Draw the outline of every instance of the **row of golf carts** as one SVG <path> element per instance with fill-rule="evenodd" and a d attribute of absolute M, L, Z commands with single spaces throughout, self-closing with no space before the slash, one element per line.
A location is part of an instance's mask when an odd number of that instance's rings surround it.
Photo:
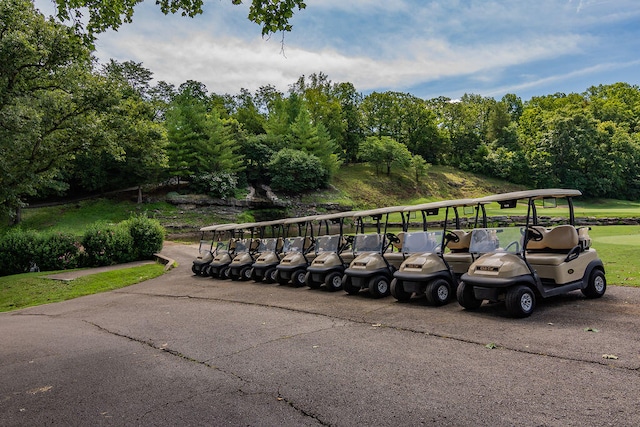
<path fill-rule="evenodd" d="M 537 300 L 578 290 L 588 298 L 602 297 L 606 290 L 604 267 L 591 245 L 587 227 L 575 227 L 572 198 L 582 194 L 578 190 L 542 189 L 499 194 L 475 199 L 462 199 L 427 203 L 413 206 L 400 206 L 252 223 L 216 225 L 202 228 L 200 254 L 193 264 L 193 274 L 221 279 L 243 280 L 344 291 L 353 295 L 366 288 L 375 298 L 391 295 L 402 303 L 423 295 L 433 305 L 443 305 L 456 298 L 459 304 L 469 310 L 478 308 L 486 300 L 491 302 L 504 301 L 508 313 L 515 317 L 528 317 L 534 310 Z M 502 209 L 514 209 L 518 215 L 499 215 L 500 223 L 486 213 L 496 211 Z M 556 225 L 540 225 L 552 216 Z"/>

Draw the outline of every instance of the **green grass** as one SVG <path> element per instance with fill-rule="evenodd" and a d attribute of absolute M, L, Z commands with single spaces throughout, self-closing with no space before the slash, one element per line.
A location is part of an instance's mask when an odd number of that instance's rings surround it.
<path fill-rule="evenodd" d="M 606 275 L 608 284 L 617 285 L 640 287 L 640 226 L 598 226 L 592 228 L 589 233 L 592 240 L 592 247 L 596 249 L 605 266 Z"/>
<path fill-rule="evenodd" d="M 27 307 L 67 300 L 82 296 L 118 289 L 124 287 L 157 277 L 164 273 L 164 266 L 156 263 L 84 276 L 71 281 L 48 279 L 43 276 L 53 273 L 39 272 L 0 277 L 0 312 L 15 310 Z"/>

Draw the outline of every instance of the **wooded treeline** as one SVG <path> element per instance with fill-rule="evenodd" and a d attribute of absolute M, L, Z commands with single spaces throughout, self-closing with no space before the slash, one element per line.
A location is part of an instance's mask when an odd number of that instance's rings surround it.
<path fill-rule="evenodd" d="M 201 82 L 188 81 L 177 87 L 165 82 L 153 83 L 153 73 L 140 63 L 111 61 L 107 64 L 96 64 L 89 44 L 71 28 L 44 18 L 29 0 L 0 0 L 0 207 L 10 213 L 23 204 L 27 198 L 108 190 L 176 179 L 189 181 L 196 190 L 227 198 L 248 184 L 268 183 L 276 190 L 295 193 L 325 186 L 343 163 L 370 162 L 381 173 L 391 174 L 395 168 L 409 168 L 417 180 L 424 179 L 429 164 L 447 165 L 534 187 L 568 187 L 581 189 L 586 196 L 640 200 L 640 87 L 626 83 L 592 86 L 583 93 L 558 93 L 522 101 L 516 94 L 507 94 L 499 100 L 468 93 L 458 100 L 442 97 L 424 100 L 404 92 L 361 93 L 350 82 L 334 83 L 322 72 L 298 78 L 285 93 L 267 84 L 253 93 L 243 88 L 236 95 L 211 93 Z"/>

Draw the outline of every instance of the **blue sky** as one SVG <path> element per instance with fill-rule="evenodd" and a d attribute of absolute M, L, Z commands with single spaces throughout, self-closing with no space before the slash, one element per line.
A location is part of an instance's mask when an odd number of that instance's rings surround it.
<path fill-rule="evenodd" d="M 560 92 L 582 92 L 591 86 L 622 81 L 635 85 L 640 84 L 640 1 L 636 0 L 341 0 L 306 0 L 307 7 L 292 18 L 293 32 L 281 34 L 263 40 L 260 27 L 246 20 L 248 5 L 232 6 L 230 0 L 205 0 L 204 14 L 195 18 L 163 15 L 153 1 L 148 0 L 137 6 L 132 23 L 98 36 L 96 56 L 103 62 L 113 59 L 140 62 L 154 73 L 155 78 L 178 85 L 189 79 L 202 81 L 210 92 L 236 94 L 244 87 L 252 91 L 263 85 L 271 84 L 284 91 L 302 75 L 323 72 L 334 82 L 352 82 L 361 93 L 390 90 L 408 92 L 423 99 L 444 96 L 455 99 L 467 93 L 500 98 L 507 93 L 514 93 L 523 99 Z M 36 4 L 46 15 L 53 10 L 50 0 L 36 0 Z"/>

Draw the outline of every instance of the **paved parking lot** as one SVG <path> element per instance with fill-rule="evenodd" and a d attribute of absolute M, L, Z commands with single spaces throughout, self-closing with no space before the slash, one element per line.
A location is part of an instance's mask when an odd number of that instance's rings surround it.
<path fill-rule="evenodd" d="M 0 315 L 0 425 L 242 425 L 263 426 L 286 425 L 477 425 L 640 426 L 640 289 L 611 286 L 601 300 L 586 300 L 578 293 L 541 303 L 532 317 L 519 320 L 507 318 L 503 305 L 488 305 L 469 313 L 456 304 L 435 308 L 420 299 L 403 305 L 390 298 L 372 299 L 364 291 L 356 296 L 310 289 L 192 277 L 189 266 L 198 249 L 192 246 L 168 244 L 163 251 L 181 265 L 162 277 L 116 291 Z"/>

